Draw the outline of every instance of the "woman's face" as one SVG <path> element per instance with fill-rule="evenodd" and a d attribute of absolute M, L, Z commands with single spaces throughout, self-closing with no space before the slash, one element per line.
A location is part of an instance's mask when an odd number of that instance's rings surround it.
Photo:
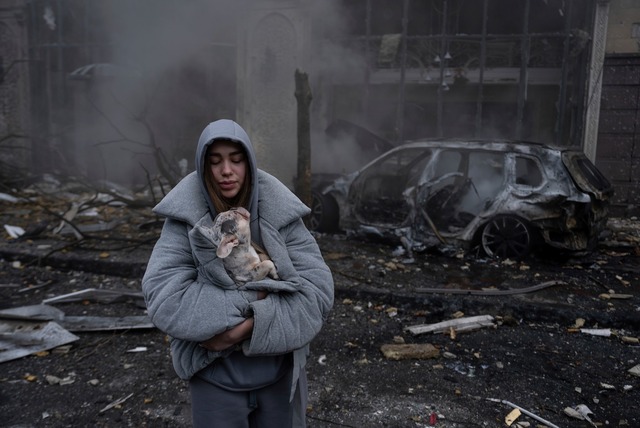
<path fill-rule="evenodd" d="M 214 185 L 218 187 L 222 196 L 227 199 L 231 199 L 235 197 L 243 186 L 247 173 L 248 162 L 244 150 L 240 144 L 223 140 L 212 143 L 208 150 L 209 163 L 213 177 Z"/>

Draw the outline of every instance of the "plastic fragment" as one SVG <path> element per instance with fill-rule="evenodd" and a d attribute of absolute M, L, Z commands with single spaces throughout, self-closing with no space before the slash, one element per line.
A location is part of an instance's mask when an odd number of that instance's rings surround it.
<path fill-rule="evenodd" d="M 509 426 L 510 426 L 520 417 L 521 413 L 520 409 L 514 408 L 505 418 L 505 423 Z"/>
<path fill-rule="evenodd" d="M 585 404 L 580 404 L 572 408 L 568 407 L 564 409 L 564 413 L 568 416 L 581 420 L 585 420 L 595 426 L 591 419 L 589 415 L 593 415 L 593 413 Z"/>

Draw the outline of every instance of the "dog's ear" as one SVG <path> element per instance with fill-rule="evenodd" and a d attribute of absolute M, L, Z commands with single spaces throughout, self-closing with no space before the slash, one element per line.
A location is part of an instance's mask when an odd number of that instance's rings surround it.
<path fill-rule="evenodd" d="M 194 228 L 204 237 L 215 245 L 217 245 L 221 240 L 221 233 L 219 228 L 207 227 L 197 224 Z"/>
<path fill-rule="evenodd" d="M 216 251 L 217 256 L 222 259 L 228 257 L 234 247 L 238 246 L 239 242 L 235 235 L 224 235 Z"/>

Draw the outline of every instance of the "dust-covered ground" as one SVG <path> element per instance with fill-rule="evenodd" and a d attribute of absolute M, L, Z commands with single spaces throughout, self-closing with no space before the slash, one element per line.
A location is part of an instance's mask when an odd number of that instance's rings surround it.
<path fill-rule="evenodd" d="M 318 235 L 318 243 L 335 276 L 336 304 L 324 328 L 311 345 L 308 367 L 310 394 L 307 421 L 309 427 L 499 427 L 516 405 L 523 408 L 519 426 L 552 426 L 563 427 L 640 427 L 640 377 L 632 372 L 640 363 L 640 255 L 635 224 L 631 229 L 631 240 L 601 246 L 596 253 L 580 259 L 536 259 L 525 262 L 496 261 L 430 253 L 418 254 L 410 264 L 395 249 L 382 244 L 351 240 L 339 235 Z M 190 425 L 189 393 L 185 383 L 177 378 L 172 369 L 166 336 L 154 329 L 77 332 L 78 340 L 64 347 L 0 363 L 0 425 L 6 427 L 137 427 L 148 426 L 185 427 Z M 139 292 L 141 274 L 149 247 L 139 247 L 134 251 L 93 252 L 70 250 L 52 254 L 38 241 L 1 244 L 0 303 L 2 309 L 42 303 L 45 299 L 90 288 Z M 89 299 L 54 305 L 68 316 L 144 316 L 144 307 L 135 296 L 109 303 Z M 466 332 L 410 333 L 407 327 L 481 315 L 493 316 L 490 325 Z M 436 354 L 429 358 L 391 359 L 380 350 L 383 345 L 432 344 Z M 567 409 L 586 409 L 591 422 L 567 415 Z"/>

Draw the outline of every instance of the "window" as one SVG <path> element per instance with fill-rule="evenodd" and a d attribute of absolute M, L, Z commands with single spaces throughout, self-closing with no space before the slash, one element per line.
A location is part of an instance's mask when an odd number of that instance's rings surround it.
<path fill-rule="evenodd" d="M 542 184 L 543 178 L 542 173 L 536 161 L 531 158 L 520 156 L 516 156 L 516 184 L 526 186 L 537 187 Z"/>

